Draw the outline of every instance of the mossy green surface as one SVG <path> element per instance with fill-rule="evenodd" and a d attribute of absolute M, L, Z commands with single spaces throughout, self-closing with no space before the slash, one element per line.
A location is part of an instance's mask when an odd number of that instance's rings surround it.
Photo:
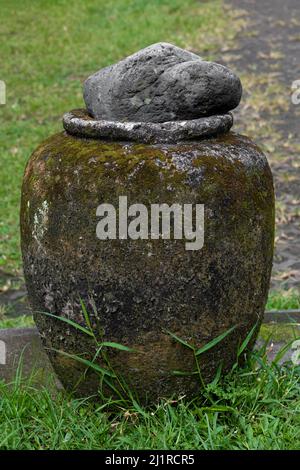
<path fill-rule="evenodd" d="M 259 337 L 265 341 L 269 340 L 277 342 L 287 343 L 295 339 L 299 338 L 300 334 L 300 325 L 296 323 L 290 323 L 273 323 L 263 324 L 260 329 L 259 333 Z"/>
<path fill-rule="evenodd" d="M 89 340 L 57 320 L 50 319 L 40 312 L 47 311 L 83 324 L 84 320 L 79 298 L 83 299 L 91 316 L 91 322 L 96 334 L 103 330 L 105 339 L 130 346 L 137 354 L 115 351 L 111 356 L 113 365 L 142 396 L 149 395 L 154 399 L 174 392 L 194 394 L 198 384 L 193 378 L 173 377 L 172 370 L 194 371 L 194 356 L 166 334 L 166 329 L 198 348 L 236 324 L 236 329 L 222 344 L 205 354 L 201 364 L 204 379 L 210 379 L 222 360 L 225 370 L 234 362 L 238 346 L 256 322 L 258 330 L 263 314 L 268 290 L 273 248 L 274 226 L 274 205 L 272 176 L 265 157 L 255 145 L 244 137 L 231 134 L 209 139 L 170 145 L 151 145 L 83 139 L 60 133 L 44 141 L 33 154 L 26 168 L 22 192 L 21 223 L 24 266 L 30 301 L 46 347 L 73 353 L 95 353 L 94 347 Z M 96 236 L 96 208 L 103 202 L 113 204 L 116 210 L 121 195 L 128 197 L 128 204 L 141 203 L 148 207 L 155 203 L 205 204 L 205 240 L 202 250 L 186 251 L 185 240 L 130 240 L 99 240 Z M 72 361 L 52 351 L 50 355 L 58 374 L 66 386 L 73 388 L 82 369 Z M 80 385 L 79 393 L 86 394 L 95 388 L 93 377 Z"/>

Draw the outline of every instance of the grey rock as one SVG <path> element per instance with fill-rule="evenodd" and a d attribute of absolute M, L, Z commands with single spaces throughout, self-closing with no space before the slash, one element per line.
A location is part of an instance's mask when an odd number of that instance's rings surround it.
<path fill-rule="evenodd" d="M 50 362 L 42 345 L 39 334 L 36 328 L 13 328 L 11 329 L 0 329 L 0 379 L 8 383 L 13 382 L 18 372 L 22 372 L 22 379 L 31 379 L 33 384 L 46 386 L 53 388 L 62 389 L 62 385 L 56 377 Z"/>
<path fill-rule="evenodd" d="M 113 341 L 129 347 L 133 351 L 109 351 L 110 365 L 142 401 L 155 403 L 162 398 L 185 395 L 188 401 L 201 393 L 198 376 L 174 376 L 173 370 L 195 371 L 194 358 L 188 349 L 180 346 L 166 331 L 173 332 L 188 343 L 202 346 L 233 326 L 235 331 L 201 357 L 201 374 L 204 381 L 211 382 L 222 363 L 222 373 L 232 369 L 238 348 L 254 325 L 258 326 L 263 317 L 272 264 L 274 233 L 274 203 L 272 175 L 266 158 L 255 144 L 244 137 L 229 133 L 216 137 L 175 144 L 132 144 L 77 137 L 63 132 L 49 138 L 39 146 L 28 164 L 22 187 L 21 226 L 24 273 L 30 302 L 41 337 L 56 372 L 67 391 L 77 387 L 77 395 L 89 397 L 99 390 L 99 375 L 85 372 L 86 366 L 56 352 L 80 355 L 91 360 L 97 356 L 97 343 L 62 321 L 39 313 L 49 310 L 47 295 L 53 299 L 51 313 L 86 325 L 79 300 L 81 298 L 91 316 L 91 324 L 99 341 Z M 99 240 L 96 236 L 96 210 L 99 203 L 106 202 L 118 207 L 120 194 L 128 197 L 129 204 L 139 202 L 150 208 L 153 203 L 205 204 L 205 242 L 202 250 L 185 250 L 185 240 L 149 238 L 136 240 L 113 239 Z M 46 220 L 37 220 L 42 227 L 42 236 L 36 238 L 35 217 L 46 201 L 50 208 Z M 252 348 L 257 329 L 247 347 Z M 111 390 L 104 389 L 104 393 L 111 397 Z M 99 357 L 97 364 L 104 366 Z"/>
<path fill-rule="evenodd" d="M 233 118 L 231 113 L 221 115 L 217 115 L 190 120 L 180 121 L 171 121 L 162 123 L 144 122 L 124 122 L 101 120 L 97 120 L 90 117 L 86 111 L 78 109 L 67 113 L 63 116 L 63 126 L 68 133 L 77 136 L 89 138 L 102 138 L 119 141 L 135 141 L 145 143 L 175 143 L 181 141 L 203 138 L 228 132 L 232 126 L 233 122 Z"/>
<path fill-rule="evenodd" d="M 239 78 L 229 69 L 219 64 L 205 61 L 197 55 L 167 43 L 159 43 L 150 46 L 136 53 L 113 65 L 107 67 L 90 76 L 84 83 L 84 98 L 88 112 L 96 119 L 154 123 L 179 120 L 196 119 L 200 117 L 226 113 L 237 106 L 241 100 L 242 88 Z"/>

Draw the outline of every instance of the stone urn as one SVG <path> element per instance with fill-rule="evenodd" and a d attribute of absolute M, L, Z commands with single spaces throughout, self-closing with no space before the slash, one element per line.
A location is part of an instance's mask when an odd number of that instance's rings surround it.
<path fill-rule="evenodd" d="M 227 68 L 169 44 L 161 43 L 146 48 L 114 65 L 101 70 L 87 79 L 83 87 L 86 108 L 69 112 L 63 116 L 64 131 L 50 137 L 35 150 L 28 162 L 23 181 L 21 211 L 21 238 L 25 278 L 32 311 L 45 348 L 57 374 L 66 389 L 75 391 L 78 396 L 91 396 L 99 390 L 99 376 L 77 359 L 84 358 L 104 367 L 102 355 L 98 354 L 95 339 L 62 320 L 66 319 L 92 330 L 98 342 L 113 342 L 131 349 L 127 350 L 104 347 L 105 353 L 113 370 L 144 403 L 180 395 L 192 397 L 201 391 L 199 376 L 193 373 L 196 369 L 194 352 L 229 330 L 224 339 L 198 357 L 202 378 L 206 383 L 212 380 L 219 368 L 226 374 L 236 361 L 238 349 L 250 331 L 255 328 L 247 349 L 253 347 L 264 313 L 272 265 L 274 226 L 274 199 L 272 175 L 266 158 L 260 149 L 246 137 L 230 132 L 233 121 L 230 111 L 238 105 L 242 91 L 239 78 Z M 184 346 L 176 337 L 190 346 Z"/>

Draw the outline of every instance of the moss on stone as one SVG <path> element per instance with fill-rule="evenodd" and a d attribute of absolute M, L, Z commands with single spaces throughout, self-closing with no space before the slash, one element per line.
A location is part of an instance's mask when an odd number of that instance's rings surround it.
<path fill-rule="evenodd" d="M 259 333 L 259 337 L 265 341 L 269 340 L 277 342 L 284 342 L 288 343 L 290 341 L 299 337 L 300 330 L 299 325 L 288 323 L 271 323 L 269 324 L 263 324 L 260 329 Z"/>
<path fill-rule="evenodd" d="M 147 394 L 154 399 L 175 393 L 194 394 L 200 385 L 196 378 L 185 379 L 172 376 L 172 370 L 192 370 L 194 366 L 192 355 L 171 339 L 166 330 L 199 347 L 232 326 L 237 325 L 235 332 L 212 352 L 206 353 L 201 362 L 204 379 L 210 380 L 223 360 L 225 371 L 235 361 L 237 347 L 254 324 L 262 319 L 268 290 L 273 250 L 274 226 L 274 201 L 272 177 L 267 161 L 259 149 L 245 137 L 232 134 L 187 143 L 151 145 L 82 139 L 61 133 L 46 140 L 33 154 L 26 168 L 22 192 L 21 225 L 24 268 L 31 305 L 35 313 L 35 319 L 47 347 L 72 353 L 94 355 L 94 347 L 79 334 L 58 320 L 53 320 L 37 312 L 46 310 L 84 324 L 79 297 L 85 302 L 95 331 L 104 330 L 104 340 L 116 341 L 140 351 L 135 355 L 116 351 L 111 358 L 114 367 L 144 398 Z M 202 250 L 185 251 L 185 240 L 97 240 L 96 235 L 96 207 L 104 201 L 118 207 L 119 195 L 128 195 L 128 204 L 178 203 L 205 204 L 205 241 Z M 53 364 L 66 388 L 73 388 L 78 379 L 77 366 L 67 365 L 57 354 L 49 353 Z M 81 384 L 80 393 L 95 392 L 95 381 Z"/>

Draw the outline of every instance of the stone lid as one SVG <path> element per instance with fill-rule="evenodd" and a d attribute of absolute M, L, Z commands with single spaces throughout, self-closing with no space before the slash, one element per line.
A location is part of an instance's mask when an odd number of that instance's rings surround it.
<path fill-rule="evenodd" d="M 172 142 L 195 139 L 226 132 L 231 128 L 233 121 L 230 111 L 240 103 L 242 88 L 239 78 L 227 68 L 217 63 L 204 61 L 200 56 L 167 43 L 159 43 L 150 46 L 134 54 L 115 64 L 100 70 L 88 78 L 84 84 L 84 98 L 87 110 L 75 110 L 65 114 L 63 118 L 64 127 L 69 133 L 86 137 L 103 138 L 118 140 L 130 140 L 142 142 Z"/>

